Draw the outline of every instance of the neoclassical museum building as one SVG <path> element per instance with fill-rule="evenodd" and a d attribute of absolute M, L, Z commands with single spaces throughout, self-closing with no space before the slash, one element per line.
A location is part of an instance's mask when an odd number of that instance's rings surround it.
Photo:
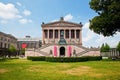
<path fill-rule="evenodd" d="M 42 22 L 44 23 L 41 24 L 42 30 L 42 47 L 38 49 L 35 50 L 35 52 L 39 52 L 40 55 L 44 56 L 61 57 L 65 57 L 82 56 L 99 56 L 100 54 L 100 52 L 98 48 L 86 48 L 82 46 L 82 26 L 83 26 L 80 22 L 79 24 L 71 22 L 66 21 L 65 22 L 63 17 L 61 17 L 59 21 L 47 23 Z"/>

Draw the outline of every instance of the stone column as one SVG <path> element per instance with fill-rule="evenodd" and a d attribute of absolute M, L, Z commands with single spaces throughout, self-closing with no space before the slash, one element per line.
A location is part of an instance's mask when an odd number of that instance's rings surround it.
<path fill-rule="evenodd" d="M 69 29 L 69 40 L 70 42 L 68 43 L 71 43 L 71 29 Z"/>
<path fill-rule="evenodd" d="M 55 39 L 55 30 L 53 28 L 53 39 Z"/>
<path fill-rule="evenodd" d="M 60 39 L 60 29 L 58 29 L 58 39 Z"/>
<path fill-rule="evenodd" d="M 75 40 L 76 38 L 77 34 L 76 36 L 76 30 L 74 30 Z"/>
<path fill-rule="evenodd" d="M 48 39 L 47 40 L 49 44 L 49 28 L 48 30 L 48 37 L 47 35 Z"/>
<path fill-rule="evenodd" d="M 53 28 L 53 40 L 55 44 L 55 30 Z"/>

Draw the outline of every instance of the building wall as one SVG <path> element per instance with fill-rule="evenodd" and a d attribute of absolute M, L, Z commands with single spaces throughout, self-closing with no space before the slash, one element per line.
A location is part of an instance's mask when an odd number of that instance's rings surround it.
<path fill-rule="evenodd" d="M 12 35 L 1 32 L 0 33 L 0 48 L 9 48 L 11 46 L 9 45 L 13 45 L 17 50 L 17 38 L 16 38 L 13 36 Z"/>
<path fill-rule="evenodd" d="M 36 49 L 41 47 L 42 45 L 42 43 L 40 39 L 38 38 L 32 38 L 29 36 L 30 37 L 26 36 L 25 38 L 19 38 L 18 41 L 17 45 L 18 43 L 18 48 L 21 49 L 22 49 L 22 44 L 26 44 L 27 45 L 26 48 L 36 48 Z"/>

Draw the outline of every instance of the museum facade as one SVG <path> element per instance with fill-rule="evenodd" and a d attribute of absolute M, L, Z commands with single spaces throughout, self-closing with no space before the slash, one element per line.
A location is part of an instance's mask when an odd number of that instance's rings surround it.
<path fill-rule="evenodd" d="M 59 21 L 52 22 L 48 23 L 44 23 L 44 21 L 41 25 L 42 29 L 42 47 L 36 50 L 38 52 L 42 55 L 45 56 L 60 57 L 66 57 L 81 56 L 100 56 L 100 52 L 98 48 L 86 48 L 82 46 L 82 24 L 80 23 L 76 23 L 65 21 L 63 17 L 61 17 Z"/>

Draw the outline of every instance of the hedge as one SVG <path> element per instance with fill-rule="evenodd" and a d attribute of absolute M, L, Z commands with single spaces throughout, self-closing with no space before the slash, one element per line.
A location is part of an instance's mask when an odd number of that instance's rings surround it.
<path fill-rule="evenodd" d="M 95 61 L 102 60 L 102 56 L 85 56 L 88 60 L 89 61 Z"/>
<path fill-rule="evenodd" d="M 46 57 L 46 61 L 51 62 L 79 62 L 88 61 L 88 59 L 83 57 Z"/>
<path fill-rule="evenodd" d="M 28 56 L 27 58 L 28 60 L 37 61 L 45 61 L 45 57 L 43 56 Z"/>
<path fill-rule="evenodd" d="M 103 58 L 100 56 L 93 56 L 79 57 L 49 57 L 37 56 L 38 57 L 34 56 L 30 56 L 26 58 L 29 60 L 36 61 L 42 61 L 55 62 L 77 62 L 90 61 L 94 61 L 101 60 Z"/>

